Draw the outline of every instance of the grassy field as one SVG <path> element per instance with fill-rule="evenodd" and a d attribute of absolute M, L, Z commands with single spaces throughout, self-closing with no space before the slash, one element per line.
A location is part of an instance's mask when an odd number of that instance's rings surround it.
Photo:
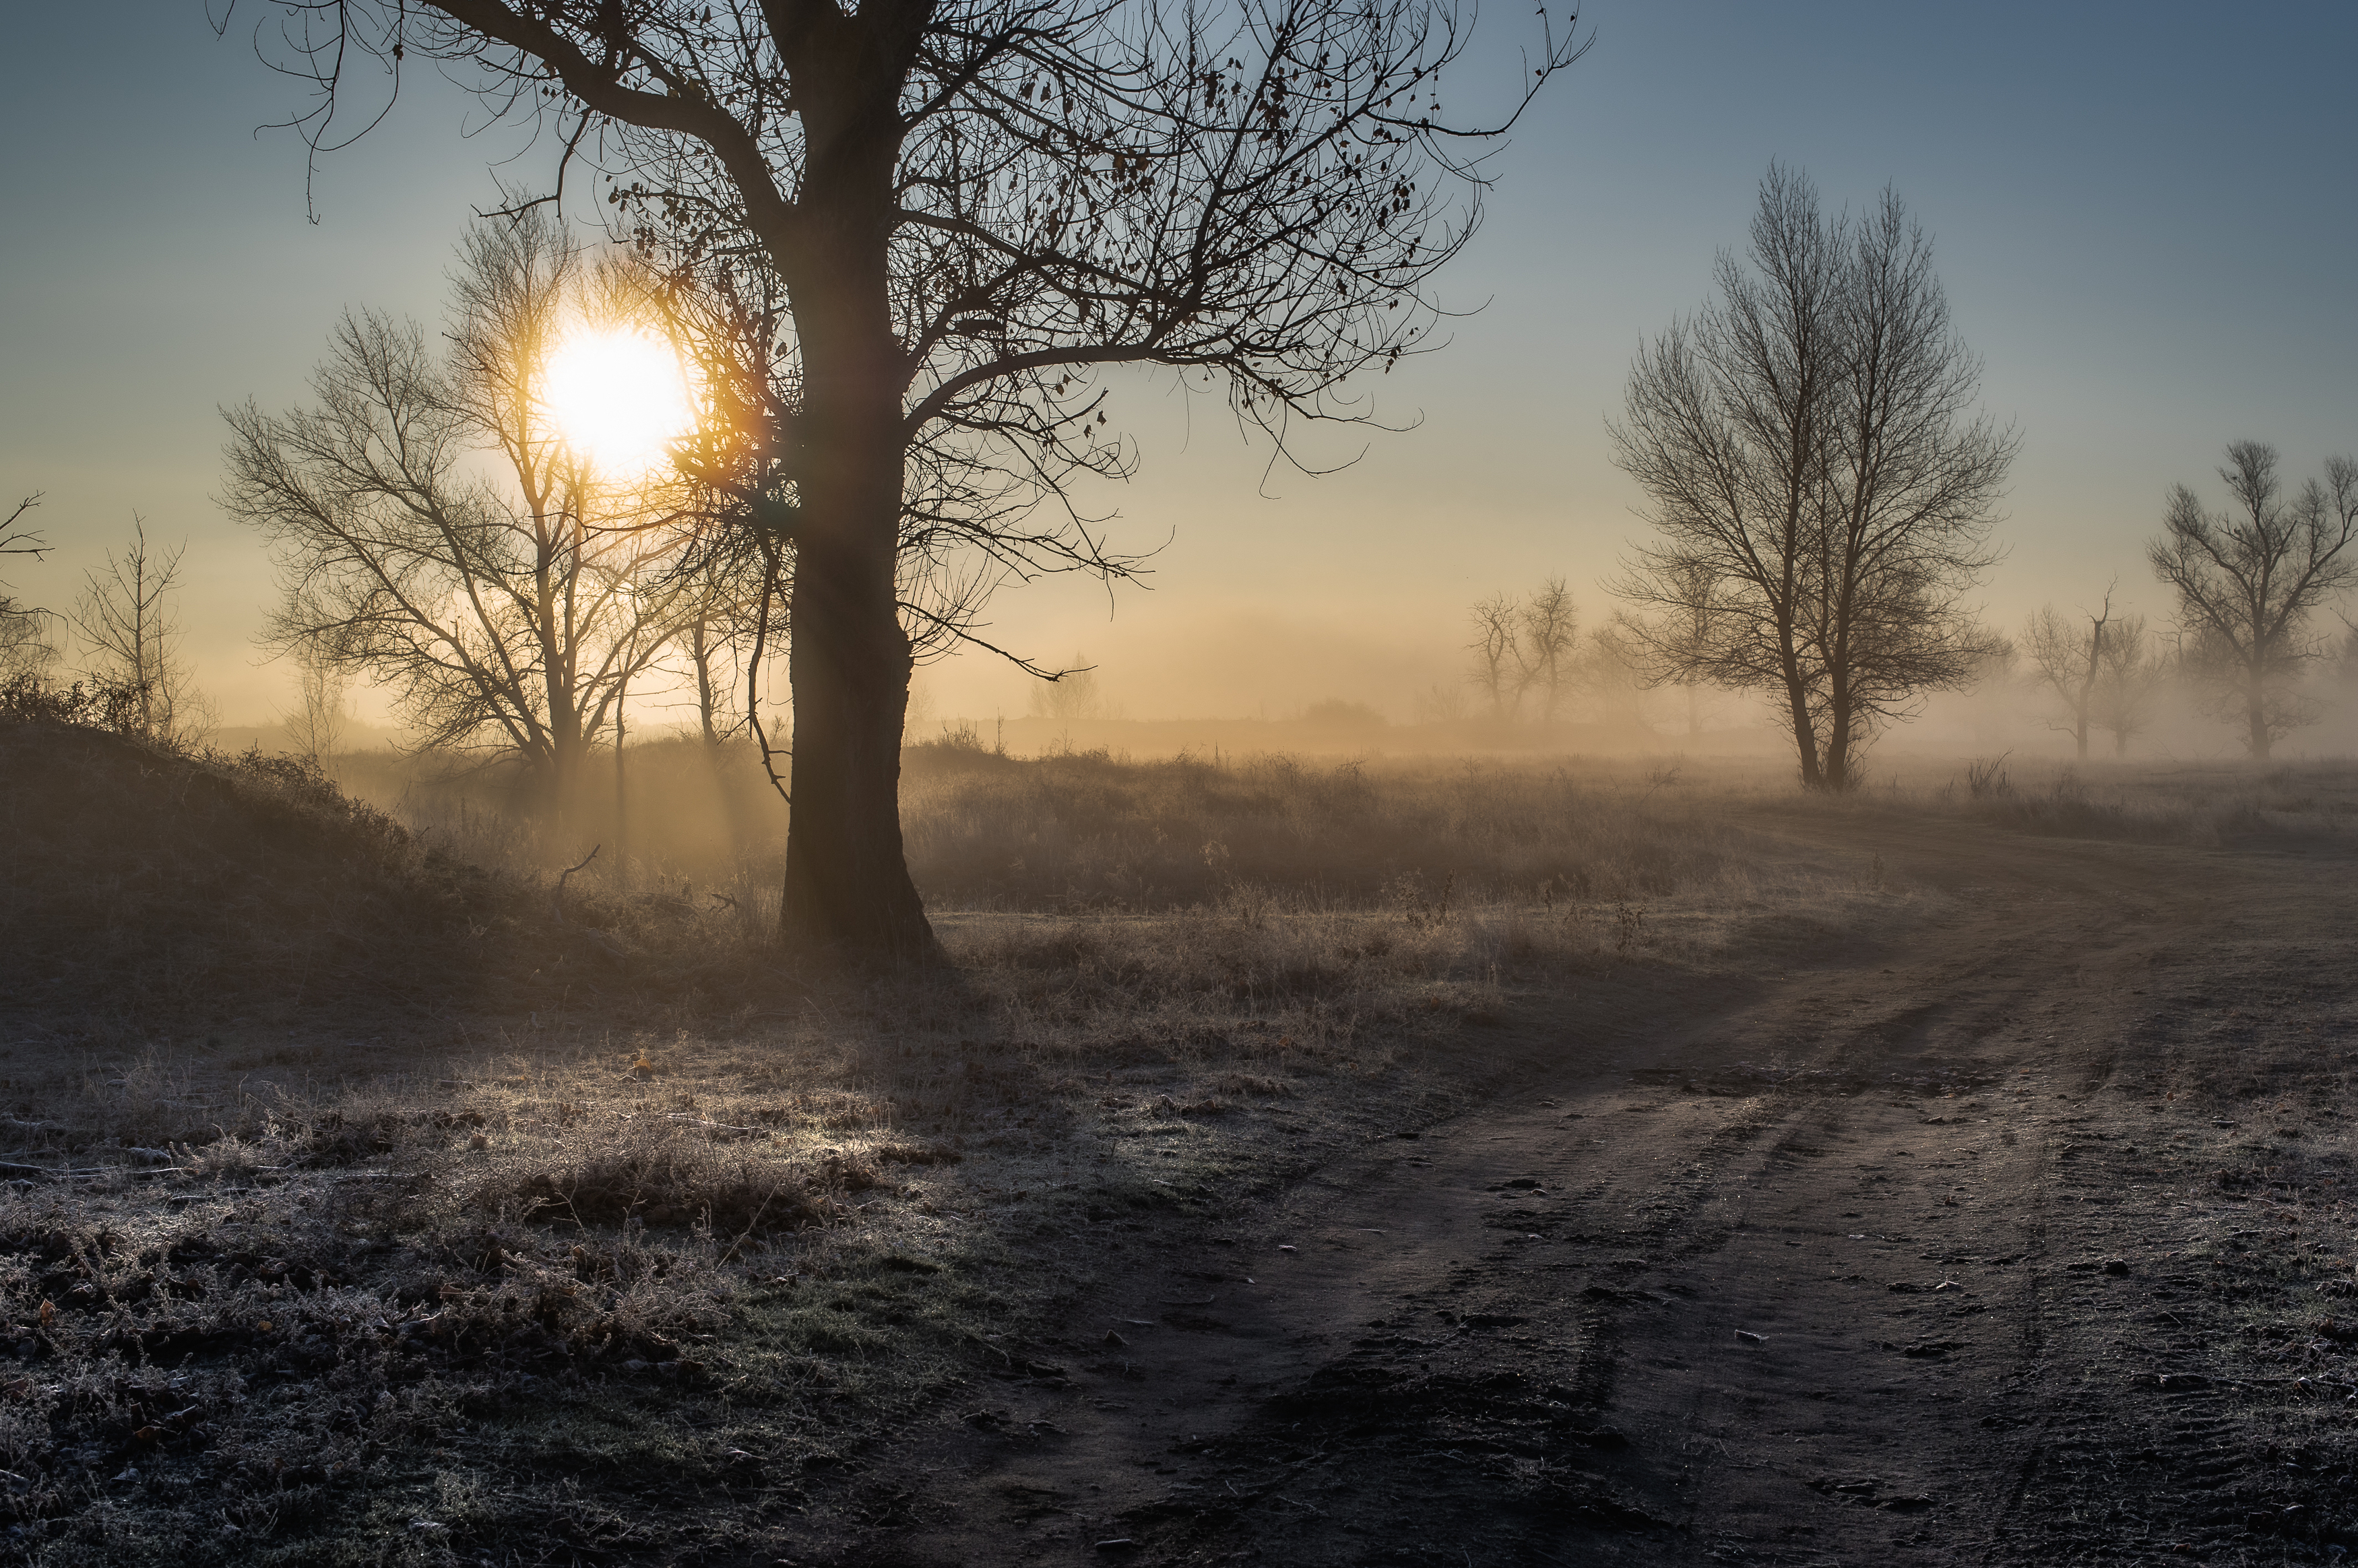
<path fill-rule="evenodd" d="M 170 757 L 84 731 L 0 730 L 13 860 L 0 936 L 22 962 L 0 1021 L 8 1041 L 0 1274 L 0 1459 L 10 1553 L 30 1563 L 610 1561 L 725 1553 L 809 1509 L 889 1522 L 894 1504 L 836 1479 L 902 1422 L 1015 1368 L 1055 1307 L 1176 1227 L 1213 1228 L 1339 1152 L 1454 1115 L 1531 1065 L 1497 1044 L 1507 1017 L 1600 988 L 1631 999 L 1776 970 L 1828 939 L 1926 920 L 1943 901 L 1862 856 L 1801 848 L 1786 827 L 1831 814 L 1977 815 L 2011 827 L 2134 837 L 2337 830 L 2353 797 L 2347 773 L 2102 774 L 2042 789 L 1923 776 L 1844 801 L 1804 801 L 1765 767 L 1657 762 L 1309 766 L 1282 759 L 1130 764 L 1087 754 L 1020 761 L 949 747 L 911 752 L 906 820 L 912 860 L 953 962 L 941 973 L 863 979 L 794 969 L 763 942 L 758 846 L 722 898 L 712 863 L 642 863 L 633 885 L 576 879 L 560 897 L 528 840 L 444 806 L 397 822 L 287 764 Z"/>

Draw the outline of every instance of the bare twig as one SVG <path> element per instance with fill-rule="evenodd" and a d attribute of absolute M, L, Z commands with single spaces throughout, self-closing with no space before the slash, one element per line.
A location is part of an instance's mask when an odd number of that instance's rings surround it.
<path fill-rule="evenodd" d="M 552 892 L 552 908 L 556 918 L 561 925 L 565 920 L 562 899 L 566 885 L 570 877 L 587 868 L 597 857 L 603 844 L 596 845 L 581 861 L 561 872 Z"/>

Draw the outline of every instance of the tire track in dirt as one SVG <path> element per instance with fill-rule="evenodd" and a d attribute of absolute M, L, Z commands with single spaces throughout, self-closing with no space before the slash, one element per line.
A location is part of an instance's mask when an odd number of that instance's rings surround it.
<path fill-rule="evenodd" d="M 1234 1247 L 1186 1252 L 1076 1313 L 1048 1375 L 1011 1388 L 980 1427 L 936 1437 L 893 1470 L 923 1501 L 915 1529 L 843 1543 L 843 1562 L 1697 1563 L 2038 1563 L 2089 1491 L 2122 1395 L 2096 1340 L 2128 1303 L 2130 1272 L 2105 1272 L 2115 1195 L 2085 1149 L 2154 1073 L 2155 1005 L 2137 993 L 2165 953 L 2194 951 L 2230 903 L 2265 928 L 2269 887 L 2227 856 L 2014 839 L 1952 824 L 1841 823 L 1846 850 L 1873 848 L 1905 873 L 1953 890 L 1958 911 L 1896 954 L 1837 953 L 1716 1017 L 1601 1019 L 1541 1082 L 1447 1128 L 1372 1147 L 1303 1183 Z M 2231 1419 L 2189 1415 L 2141 1450 L 2169 1486 L 2230 1475 Z"/>

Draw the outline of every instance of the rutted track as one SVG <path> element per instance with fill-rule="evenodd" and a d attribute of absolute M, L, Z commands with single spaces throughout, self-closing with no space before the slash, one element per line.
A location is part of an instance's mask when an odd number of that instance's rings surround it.
<path fill-rule="evenodd" d="M 909 1498 L 913 1526 L 814 1534 L 814 1551 L 875 1563 L 1216 1562 L 1502 1563 L 1581 1561 L 1955 1563 L 2156 1560 L 2316 1561 L 2331 1530 L 2257 1477 L 2247 1403 L 2222 1397 L 2213 1364 L 2219 1314 L 2188 1253 L 2192 1217 L 2172 1172 L 2217 1141 L 2226 1063 L 2334 1047 L 2358 992 L 2346 962 L 2358 911 L 2350 860 L 2030 840 L 1957 824 L 1848 821 L 1840 846 L 1953 893 L 1953 914 L 1896 946 L 1831 953 L 1740 1000 L 1626 996 L 1520 1024 L 1546 1070 L 1508 1102 L 1413 1140 L 1390 1140 L 1307 1182 L 1252 1232 L 1187 1252 L 1077 1312 L 1038 1364 L 890 1465 L 875 1483 Z M 2194 996 L 2262 1004 L 2243 1033 L 2190 1021 Z"/>

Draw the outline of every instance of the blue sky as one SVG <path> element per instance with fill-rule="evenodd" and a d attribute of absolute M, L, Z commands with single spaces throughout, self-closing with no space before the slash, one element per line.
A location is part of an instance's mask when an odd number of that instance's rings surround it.
<path fill-rule="evenodd" d="M 1639 524 L 1603 434 L 1638 342 L 1704 297 L 1714 250 L 1741 241 L 1758 177 L 1772 157 L 1805 168 L 1835 206 L 1894 184 L 1934 235 L 1958 325 L 1985 361 L 1985 402 L 2024 437 L 2000 537 L 2010 552 L 1982 595 L 1996 620 L 2093 597 L 2115 573 L 2140 609 L 2167 611 L 2140 559 L 2170 481 L 2207 482 L 2222 445 L 2247 434 L 2278 443 L 2297 477 L 2358 446 L 2357 103 L 2345 76 L 2358 51 L 2358 5 L 1729 4 L 1596 0 L 1583 16 L 1596 42 L 1499 154 L 1487 226 L 1442 291 L 1478 313 L 1457 324 L 1449 349 L 1378 384 L 1381 413 L 1416 428 L 1375 438 L 1357 467 L 1328 479 L 1272 478 L 1216 416 L 1151 385 L 1125 385 L 1118 410 L 1141 435 L 1146 466 L 1119 496 L 1123 540 L 1165 546 L 1150 590 L 1116 596 L 1057 583 L 1002 597 L 994 633 L 1052 656 L 1084 648 L 1133 714 L 1279 711 L 1327 694 L 1374 701 L 1405 718 L 1411 691 L 1452 673 L 1465 603 L 1561 571 L 1594 617 L 1606 609 L 1595 586 Z M 232 720 L 264 717 L 284 681 L 249 649 L 269 579 L 257 546 L 213 511 L 222 403 L 294 400 L 338 310 L 352 303 L 435 316 L 451 242 L 494 189 L 486 161 L 516 150 L 504 133 L 466 139 L 466 101 L 422 78 L 382 128 L 319 168 L 308 221 L 301 146 L 268 130 L 296 97 L 187 3 L 16 8 L 7 31 L 18 71 L 0 107 L 0 197 L 12 219 L 0 265 L 0 491 L 46 491 L 49 561 L 8 568 L 21 592 L 62 607 L 86 565 L 144 513 L 154 534 L 189 541 L 189 647 Z M 1020 679 L 968 659 L 930 673 L 944 711 L 1022 710 Z M 1509 69 L 1526 13 L 1498 5 L 1483 21 L 1466 93 Z M 527 153 L 509 172 L 536 178 L 546 166 Z"/>

